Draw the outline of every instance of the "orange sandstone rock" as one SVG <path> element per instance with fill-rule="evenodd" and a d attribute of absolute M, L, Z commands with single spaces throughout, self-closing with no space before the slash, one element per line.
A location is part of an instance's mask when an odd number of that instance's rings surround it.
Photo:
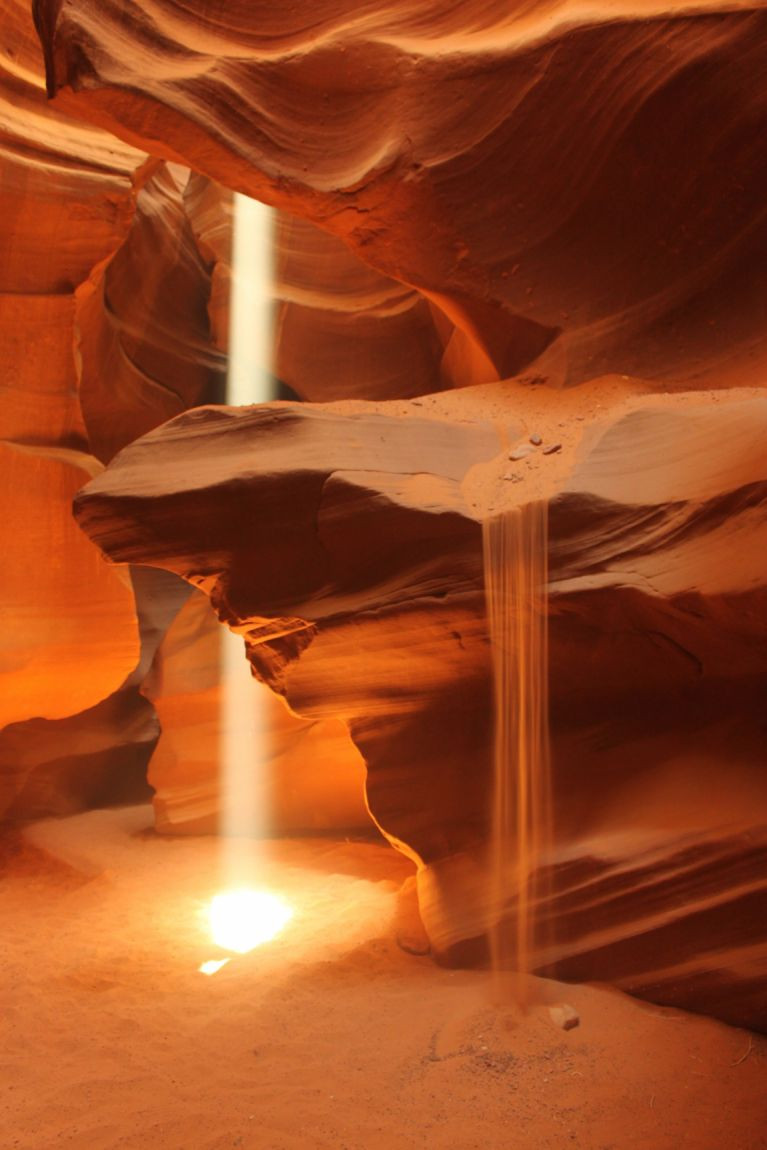
<path fill-rule="evenodd" d="M 0 413 L 0 451 L 3 457 L 2 525 L 5 560 L 0 585 L 3 631 L 1 727 L 13 725 L 0 735 L 0 817 L 25 818 L 128 795 L 126 779 L 144 767 L 158 732 L 149 707 L 134 688 L 114 696 L 139 662 L 139 634 L 133 590 L 128 576 L 107 566 L 72 523 L 71 496 L 98 467 L 94 453 L 105 459 L 131 438 L 193 402 L 214 397 L 218 364 L 207 340 L 208 275 L 181 207 L 181 192 L 159 163 L 100 129 L 79 123 L 51 108 L 46 99 L 42 57 L 28 7 L 14 0 L 4 8 L 0 79 L 0 209 L 4 223 L 0 247 L 0 371 L 4 399 Z"/>
<path fill-rule="evenodd" d="M 550 499 L 550 634 L 554 775 L 559 835 L 552 860 L 556 899 L 542 916 L 564 924 L 554 946 L 537 951 L 537 966 L 587 978 L 610 978 L 664 1001 L 683 1001 L 740 1023 L 765 1025 L 749 964 L 767 945 L 762 925 L 767 889 L 759 837 L 745 850 L 766 815 L 761 777 L 764 740 L 754 703 L 767 679 L 763 554 L 767 537 L 767 478 L 761 446 L 767 419 L 767 397 L 753 389 L 714 403 L 710 394 L 658 397 L 616 389 L 607 381 L 570 395 L 571 419 L 556 395 L 522 384 L 475 388 L 409 403 L 274 404 L 252 409 L 201 409 L 182 416 L 133 444 L 77 498 L 79 522 L 113 559 L 165 566 L 206 590 L 220 617 L 244 635 L 253 669 L 304 717 L 344 719 L 366 763 L 369 808 L 389 839 L 418 862 L 422 913 L 434 949 L 449 961 L 476 955 L 492 918 L 514 911 L 489 899 L 487 849 L 492 741 L 490 659 L 484 608 L 480 529 L 482 519 L 526 498 Z M 560 453 L 526 457 L 520 484 L 504 483 L 510 447 L 536 431 L 549 443 L 556 426 Z M 741 879 L 730 875 L 735 862 L 749 878 L 751 914 L 740 928 Z M 650 779 L 656 770 L 671 789 L 660 816 Z M 571 415 L 599 398 L 606 403 L 591 425 Z M 685 931 L 698 958 L 691 966 L 675 956 Z M 656 885 L 666 890 L 657 917 L 644 907 Z M 688 909 L 681 904 L 693 873 L 698 893 Z M 701 801 L 696 776 L 707 781 Z"/>
<path fill-rule="evenodd" d="M 173 174 L 164 166 L 142 187 L 136 202 L 136 214 L 127 238 L 93 285 L 89 282 L 78 294 L 77 324 L 81 372 L 80 399 L 91 448 L 104 462 L 133 439 L 189 407 L 223 398 L 225 361 L 212 344 L 208 316 L 210 275 L 199 251 L 184 208 L 183 187 L 179 187 Z"/>
<path fill-rule="evenodd" d="M 2 634 L 2 690 L 0 694 L 0 726 L 34 717 L 60 718 L 86 709 L 116 690 L 138 661 L 139 648 L 133 596 L 127 573 L 109 566 L 79 530 L 68 512 L 75 493 L 99 468 L 90 457 L 63 449 L 31 447 L 6 443 L 0 445 L 4 482 L 13 496 L 1 521 L 3 562 L 0 597 L 6 622 Z"/>
<path fill-rule="evenodd" d="M 221 829 L 221 788 L 224 784 L 223 725 L 233 717 L 225 711 L 226 669 L 222 664 L 222 630 L 206 597 L 198 593 L 191 597 L 170 628 L 160 648 L 147 691 L 157 711 L 163 733 L 150 765 L 149 781 L 154 790 L 156 826 L 161 833 L 214 833 Z M 310 721 L 293 716 L 285 703 L 255 679 L 250 679 L 250 693 L 240 682 L 236 696 L 240 703 L 250 702 L 251 711 L 240 716 L 241 722 L 256 729 L 256 739 L 244 742 L 240 752 L 245 755 L 249 747 L 264 758 L 260 764 L 252 763 L 252 773 L 259 781 L 258 810 L 252 812 L 252 825 L 267 826 L 270 834 L 370 829 L 370 817 L 364 804 L 364 764 L 343 723 L 338 720 Z M 248 667 L 243 645 L 240 670 L 247 680 Z"/>
<path fill-rule="evenodd" d="M 220 182 L 312 221 L 339 237 L 379 273 L 416 289 L 445 311 L 464 339 L 453 355 L 487 379 L 517 373 L 545 353 L 545 372 L 568 384 L 614 371 L 701 386 L 750 383 L 767 356 L 761 307 L 764 288 L 763 137 L 767 114 L 760 83 L 767 57 L 766 12 L 718 3 L 635 6 L 597 4 L 586 11 L 569 0 L 530 6 L 430 3 L 415 10 L 408 0 L 367 8 L 362 19 L 355 5 L 331 3 L 265 13 L 240 0 L 215 13 L 204 2 L 124 5 L 92 0 L 36 0 L 35 9 L 55 105 L 109 128 L 151 152 L 182 161 Z"/>

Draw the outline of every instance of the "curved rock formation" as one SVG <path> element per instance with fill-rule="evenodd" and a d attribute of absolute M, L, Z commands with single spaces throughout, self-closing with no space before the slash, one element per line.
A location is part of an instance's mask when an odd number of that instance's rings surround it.
<path fill-rule="evenodd" d="M 146 802 L 152 796 L 147 781 L 147 767 L 160 735 L 157 717 L 151 703 L 134 688 L 117 691 L 95 706 L 58 720 L 34 719 L 5 726 L 0 733 L 0 812 L 8 822 L 68 815 L 87 809 L 125 803 Z"/>
<path fill-rule="evenodd" d="M 140 648 L 136 601 L 130 579 L 106 565 L 71 522 L 71 496 L 113 452 L 144 431 L 195 403 L 217 399 L 222 360 L 210 345 L 207 311 L 209 276 L 183 209 L 182 192 L 160 161 L 51 109 L 46 100 L 43 63 L 28 5 L 13 1 L 4 7 L 0 91 L 0 203 L 4 225 L 0 247 L 0 363 L 3 402 L 0 414 L 0 450 L 3 460 L 3 570 L 0 579 L 0 612 L 3 616 L 0 707 L 0 732 L 0 818 L 67 812 L 100 799 L 147 795 L 141 776 L 158 734 L 155 716 L 134 687 Z M 138 610 L 147 660 L 152 654 L 146 633 L 152 604 L 140 589 Z M 118 693 L 130 675 L 134 686 Z M 165 626 L 177 608 L 171 601 Z"/>
<path fill-rule="evenodd" d="M 560 835 L 553 865 L 563 927 L 554 953 L 540 952 L 538 963 L 583 973 L 586 952 L 591 976 L 609 978 L 625 940 L 646 928 L 648 944 L 635 950 L 626 983 L 646 987 L 683 976 L 673 950 L 678 933 L 698 922 L 698 959 L 685 984 L 690 1003 L 712 1010 L 704 988 L 723 978 L 731 988 L 716 1009 L 731 1020 L 763 1019 L 743 991 L 740 947 L 762 957 L 767 949 L 763 913 L 752 917 L 734 942 L 724 907 L 736 908 L 742 882 L 716 861 L 767 815 L 759 786 L 764 740 L 751 701 L 767 680 L 767 583 L 760 557 L 767 543 L 767 471 L 762 447 L 767 421 L 767 398 L 758 392 L 732 392 L 716 404 L 710 395 L 632 396 L 615 384 L 615 400 L 589 421 L 555 419 L 564 412 L 555 394 L 522 385 L 495 385 L 408 403 L 305 405 L 276 404 L 252 409 L 198 409 L 133 443 L 77 500 L 79 522 L 112 559 L 165 566 L 207 591 L 221 619 L 243 635 L 254 670 L 304 716 L 342 716 L 366 761 L 368 806 L 386 835 L 419 862 L 424 920 L 437 951 L 454 959 L 483 937 L 498 908 L 487 904 L 486 858 L 492 749 L 490 660 L 484 609 L 480 522 L 513 502 L 550 497 L 551 686 Z M 682 779 L 679 803 L 663 806 L 667 823 L 659 834 L 654 798 L 642 798 L 638 779 L 659 770 L 666 781 Z M 679 851 L 702 869 L 695 910 L 673 906 L 689 888 Z M 510 470 L 509 453 L 535 427 L 545 442 Z M 715 806 L 693 803 L 695 770 L 718 795 Z M 659 919 L 642 909 L 653 889 L 665 886 L 670 896 Z M 609 383 L 578 391 L 573 408 L 610 396 Z M 767 906 L 767 879 L 750 878 L 752 905 Z M 614 813 L 631 785 L 635 806 Z M 738 753 L 725 750 L 739 729 Z M 561 450 L 544 453 L 556 434 Z"/>
<path fill-rule="evenodd" d="M 405 0 L 360 11 L 349 3 L 258 14 L 242 0 L 214 13 L 203 3 L 134 4 L 128 14 L 117 0 L 36 0 L 35 11 L 47 57 L 49 87 L 59 105 L 157 153 L 186 163 L 225 184 L 303 216 L 333 232 L 382 274 L 415 287 L 446 311 L 489 372 L 510 376 L 547 350 L 547 371 L 570 383 L 611 371 L 716 385 L 722 371 L 744 383 L 766 356 L 762 308 L 766 220 L 763 198 L 767 110 L 760 82 L 767 60 L 767 12 L 749 7 L 653 4 L 640 14 L 600 4 L 585 14 L 566 1 L 536 6 L 430 4 L 416 14 Z"/>
<path fill-rule="evenodd" d="M 223 400 L 226 362 L 212 343 L 208 314 L 211 277 L 200 253 L 185 208 L 183 194 L 188 173 L 175 174 L 163 164 L 143 186 L 136 199 L 136 213 L 129 235 L 94 284 L 89 281 L 78 293 L 77 321 L 79 354 L 81 358 L 80 402 L 92 452 L 106 462 L 121 448 L 153 427 L 190 407 Z"/>
<path fill-rule="evenodd" d="M 379 274 L 358 259 L 341 240 L 296 217 L 279 212 L 275 242 L 277 257 L 275 292 L 278 300 L 275 372 L 301 399 L 325 401 L 350 398 L 379 399 L 410 397 L 443 389 L 444 379 L 440 366 L 453 329 L 446 317 L 440 316 L 445 336 L 438 331 L 433 307 L 416 291 Z"/>
<path fill-rule="evenodd" d="M 75 492 L 94 474 L 93 462 L 80 453 L 1 443 L 2 474 L 14 499 L 0 520 L 0 546 L 5 557 L 0 582 L 0 597 L 8 625 L 3 627 L 0 703 L 0 727 L 32 717 L 59 718 L 84 710 L 117 689 L 136 664 L 139 650 L 133 595 L 126 575 L 107 566 L 67 513 Z"/>
<path fill-rule="evenodd" d="M 134 211 L 134 174 L 146 161 L 145 155 L 98 130 L 73 122 L 46 106 L 42 59 L 27 5 L 15 1 L 5 6 L 0 67 L 0 207 L 4 224 L 0 246 L 0 361 L 3 392 L 0 431 L 3 482 L 2 543 L 4 560 L 0 577 L 0 612 L 3 617 L 0 670 L 0 780 L 0 817 L 44 810 L 70 810 L 79 761 L 84 791 L 99 789 L 87 760 L 94 747 L 105 743 L 103 714 L 59 729 L 57 721 L 93 707 L 119 687 L 136 664 L 139 647 L 133 596 L 124 574 L 108 567 L 71 521 L 72 494 L 100 467 L 90 454 L 77 392 L 78 372 L 74 351 L 75 289 L 121 243 Z M 60 767 L 61 789 L 57 797 L 49 781 Z M 24 720 L 37 720 L 34 731 Z M 106 630 L 114 630 L 114 645 Z"/>

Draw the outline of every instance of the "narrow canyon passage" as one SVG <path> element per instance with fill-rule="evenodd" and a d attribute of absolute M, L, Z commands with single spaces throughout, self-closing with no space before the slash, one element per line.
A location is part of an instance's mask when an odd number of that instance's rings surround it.
<path fill-rule="evenodd" d="M 0 1150 L 767 1150 L 767 209 L 767 9 L 743 0 L 418 0 L 2 0 L 0 115 Z"/>

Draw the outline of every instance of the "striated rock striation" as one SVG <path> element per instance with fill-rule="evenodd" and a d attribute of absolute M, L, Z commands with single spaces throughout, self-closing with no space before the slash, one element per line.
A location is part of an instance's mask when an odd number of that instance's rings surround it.
<path fill-rule="evenodd" d="M 122 241 L 134 212 L 134 175 L 144 167 L 146 156 L 102 131 L 77 123 L 47 107 L 41 53 L 27 5 L 12 0 L 4 9 L 0 88 L 0 209 L 4 223 L 0 246 L 0 365 L 3 398 L 0 422 L 3 568 L 0 577 L 0 612 L 3 618 L 0 663 L 0 817 L 76 809 L 75 792 L 98 793 L 92 758 L 95 747 L 116 749 L 121 737 L 109 741 L 104 732 L 116 710 L 97 710 L 101 701 L 118 689 L 138 661 L 139 645 L 134 599 L 126 573 L 111 570 L 71 521 L 71 496 L 101 467 L 90 453 L 78 392 L 79 374 L 75 350 L 76 288 Z M 88 718 L 69 722 L 80 711 Z M 129 720 L 135 733 L 138 713 Z M 51 782 L 58 772 L 60 790 Z"/>
<path fill-rule="evenodd" d="M 597 4 L 585 12 L 569 0 L 537 5 L 430 3 L 415 10 L 404 0 L 359 9 L 348 2 L 261 12 L 240 0 L 221 11 L 203 3 L 133 4 L 129 12 L 115 0 L 35 0 L 54 105 L 109 128 L 142 148 L 184 163 L 233 188 L 300 215 L 338 236 L 379 273 L 415 288 L 445 312 L 465 337 L 462 357 L 487 379 L 514 374 L 546 353 L 546 371 L 572 383 L 611 371 L 715 387 L 722 373 L 748 384 L 767 356 L 763 327 L 766 161 L 760 143 L 767 124 L 762 78 L 767 60 L 767 12 L 754 6 L 654 2 L 643 7 Z"/>
<path fill-rule="evenodd" d="M 451 385 L 446 351 L 455 329 L 419 292 L 380 274 L 364 263 L 340 240 L 303 219 L 278 212 L 275 240 L 276 350 L 275 374 L 303 400 L 322 401 L 351 398 L 384 399 L 418 396 Z"/>
<path fill-rule="evenodd" d="M 3 631 L 0 643 L 0 745 L 5 749 L 0 760 L 0 818 L 70 811 L 111 794 L 115 798 L 147 793 L 140 779 L 159 731 L 150 707 L 135 689 L 141 642 L 152 608 L 141 586 L 107 566 L 71 520 L 71 497 L 120 446 L 188 406 L 221 398 L 222 358 L 211 345 L 207 310 L 211 274 L 193 235 L 182 197 L 188 172 L 171 173 L 161 161 L 52 109 L 46 99 L 43 61 L 28 5 L 12 0 L 4 8 L 0 87 L 0 206 L 4 223 L 0 244 L 0 346 L 3 568 L 0 585 Z M 144 641 L 144 675 L 151 660 L 151 645 Z M 169 596 L 165 626 L 177 608 Z"/>
<path fill-rule="evenodd" d="M 81 370 L 79 396 L 91 451 L 104 462 L 132 440 L 173 416 L 199 403 L 220 402 L 224 396 L 226 360 L 213 344 L 208 313 L 211 279 L 208 265 L 201 254 L 186 209 L 184 195 L 188 172 L 176 173 L 162 164 L 138 191 L 133 222 L 125 240 L 106 267 L 85 283 L 79 291 L 76 319 Z"/>

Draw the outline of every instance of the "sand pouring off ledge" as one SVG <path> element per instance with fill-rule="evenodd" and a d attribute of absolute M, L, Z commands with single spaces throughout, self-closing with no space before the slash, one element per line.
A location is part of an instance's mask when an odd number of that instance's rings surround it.
<path fill-rule="evenodd" d="M 491 956 L 499 992 L 504 972 L 516 971 L 516 988 L 508 988 L 517 1002 L 525 1003 L 525 977 L 533 968 L 537 902 L 551 894 L 544 879 L 553 843 L 548 694 L 547 503 L 539 501 L 522 506 L 483 524 L 483 555 L 489 631 L 493 654 L 495 740 L 491 856 L 491 887 L 498 917 L 490 932 Z M 516 891 L 516 911 L 512 925 L 504 911 L 504 902 L 510 890 Z"/>
<path fill-rule="evenodd" d="M 429 960 L 404 953 L 396 944 L 396 894 L 410 867 L 395 852 L 378 844 L 305 840 L 273 844 L 268 879 L 298 901 L 294 925 L 274 943 L 233 960 L 210 979 L 196 971 L 200 961 L 223 955 L 206 938 L 199 913 L 216 882 L 216 843 L 206 839 L 167 840 L 151 834 L 149 808 L 135 808 L 37 824 L 7 857 L 0 907 L 4 924 L 2 1012 L 6 1023 L 2 1057 L 0 1145 L 25 1150 L 77 1147 L 92 1150 L 344 1150 L 436 1147 L 442 1150 L 581 1148 L 587 1150 L 763 1149 L 765 1138 L 767 1039 L 702 1018 L 642 1004 L 611 990 L 540 983 L 550 1002 L 568 1001 L 580 1012 L 581 1027 L 566 1033 L 554 1027 L 543 1004 L 523 1016 L 490 1007 L 488 973 L 440 970 Z"/>

